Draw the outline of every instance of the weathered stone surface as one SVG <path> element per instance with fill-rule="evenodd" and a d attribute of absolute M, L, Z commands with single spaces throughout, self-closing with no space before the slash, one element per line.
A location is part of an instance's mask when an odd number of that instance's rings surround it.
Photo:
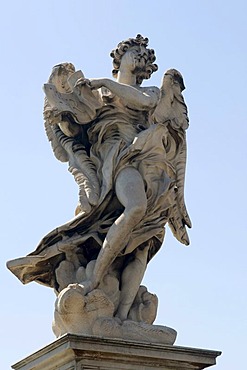
<path fill-rule="evenodd" d="M 122 321 L 118 318 L 114 316 L 114 306 L 112 302 L 101 289 L 95 289 L 91 292 L 85 295 L 79 284 L 74 284 L 62 290 L 56 301 L 55 308 L 55 312 L 53 326 L 53 330 L 57 337 L 67 333 L 91 335 L 107 338 L 111 337 L 116 338 L 150 342 L 155 343 L 170 344 L 174 343 L 177 335 L 176 331 L 168 327 L 157 325 L 151 325 L 145 322 L 145 320 L 135 316 L 136 321 L 128 319 Z"/>
<path fill-rule="evenodd" d="M 169 370 L 200 370 L 213 365 L 216 363 L 216 357 L 220 355 L 220 352 L 207 350 L 165 345 L 160 345 L 149 343 L 140 343 L 129 341 L 89 337 L 85 336 L 66 335 L 12 366 L 16 370 L 99 370 L 152 370 L 156 369 Z"/>
<path fill-rule="evenodd" d="M 184 203 L 184 186 L 186 155 L 186 130 L 188 126 L 187 108 L 182 95 L 184 87 L 182 75 L 175 69 L 168 70 L 164 75 L 160 89 L 154 86 L 142 87 L 141 83 L 157 70 L 154 51 L 148 48 L 148 39 L 139 35 L 121 42 L 112 53 L 115 81 L 108 78 L 87 79 L 80 70 L 76 71 L 72 63 L 62 63 L 54 67 L 48 81 L 44 86 L 45 98 L 44 115 L 46 131 L 56 158 L 63 162 L 68 162 L 68 168 L 79 187 L 79 201 L 74 219 L 58 227 L 43 238 L 34 252 L 25 257 L 7 262 L 8 268 L 24 283 L 35 281 L 54 288 L 57 296 L 53 329 L 57 337 L 65 333 L 84 334 L 101 334 L 133 339 L 172 344 L 177 336 L 173 329 L 152 325 L 156 316 L 158 300 L 156 296 L 140 285 L 148 263 L 158 251 L 163 243 L 166 223 L 170 226 L 176 238 L 185 245 L 190 244 L 186 228 L 192 226 Z"/>

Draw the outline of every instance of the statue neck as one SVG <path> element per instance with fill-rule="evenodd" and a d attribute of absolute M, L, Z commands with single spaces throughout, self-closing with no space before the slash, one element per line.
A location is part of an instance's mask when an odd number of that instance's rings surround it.
<path fill-rule="evenodd" d="M 136 76 L 128 71 L 121 71 L 121 68 L 118 73 L 117 82 L 132 86 L 136 86 Z"/>

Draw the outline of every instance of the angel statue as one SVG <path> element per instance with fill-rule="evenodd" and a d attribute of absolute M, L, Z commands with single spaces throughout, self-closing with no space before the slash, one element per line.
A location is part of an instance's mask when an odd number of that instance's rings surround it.
<path fill-rule="evenodd" d="M 44 113 L 45 129 L 57 160 L 68 163 L 69 169 L 79 187 L 79 202 L 72 220 L 48 233 L 38 245 L 35 251 L 26 256 L 8 262 L 8 267 L 24 284 L 33 281 L 53 288 L 57 294 L 53 327 L 54 333 L 59 336 L 65 333 L 88 334 L 145 340 L 173 344 L 177 334 L 173 329 L 152 324 L 155 319 L 157 310 L 157 297 L 149 292 L 141 283 L 148 263 L 161 247 L 165 233 L 165 225 L 168 224 L 177 240 L 186 245 L 190 244 L 186 229 L 192 225 L 184 201 L 184 185 L 186 158 L 186 131 L 189 122 L 186 105 L 182 93 L 185 87 L 182 76 L 176 69 L 169 69 L 164 75 L 160 89 L 154 86 L 142 87 L 142 82 L 158 69 L 154 50 L 148 48 L 148 38 L 139 35 L 120 42 L 110 55 L 113 59 L 113 80 L 106 78 L 88 79 L 70 63 L 59 64 L 54 67 L 48 81 L 44 86 L 45 98 Z"/>

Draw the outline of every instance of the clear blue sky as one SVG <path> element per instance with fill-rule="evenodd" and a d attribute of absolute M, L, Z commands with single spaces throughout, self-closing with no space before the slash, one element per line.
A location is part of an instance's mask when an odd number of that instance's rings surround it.
<path fill-rule="evenodd" d="M 143 284 L 159 296 L 159 310 L 156 323 L 170 326 L 178 331 L 177 345 L 224 351 L 215 368 L 219 370 L 243 370 L 246 365 L 247 319 L 246 277 L 247 243 L 246 198 L 247 180 L 246 165 L 247 109 L 246 98 L 247 76 L 246 23 L 247 1 L 206 0 L 168 1 L 86 1 L 72 0 L 12 1 L 2 3 L 0 28 L 1 42 L 1 147 L 1 263 L 0 276 L 2 284 L 1 305 L 0 368 L 4 369 L 54 340 L 51 326 L 55 296 L 52 290 L 34 283 L 24 286 L 4 267 L 7 260 L 23 256 L 35 249 L 39 241 L 48 231 L 72 218 L 77 201 L 77 188 L 66 166 L 55 159 L 45 135 L 42 117 L 43 93 L 42 88 L 54 64 L 69 60 L 88 77 L 111 77 L 111 59 L 108 54 L 118 42 L 139 33 L 150 38 L 150 45 L 156 52 L 159 69 L 153 76 L 150 83 L 159 87 L 165 69 L 174 67 L 183 74 L 186 86 L 184 96 L 189 109 L 190 125 L 188 132 L 188 160 L 186 179 L 186 201 L 193 224 L 190 234 L 191 246 L 185 247 L 175 240 L 168 228 L 165 244 L 149 265 Z"/>

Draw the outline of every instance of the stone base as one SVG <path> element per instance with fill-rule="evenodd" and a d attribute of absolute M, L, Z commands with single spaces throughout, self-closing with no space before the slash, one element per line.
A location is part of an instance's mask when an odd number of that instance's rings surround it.
<path fill-rule="evenodd" d="M 188 348 L 184 347 L 132 342 L 124 340 L 99 338 L 91 336 L 81 336 L 66 334 L 45 347 L 13 365 L 12 368 L 16 370 L 101 370 L 108 370 L 112 369 L 119 370 L 150 370 L 154 369 L 173 370 L 191 369 L 196 370 L 202 369 L 216 364 L 216 358 L 222 352 L 200 349 Z"/>

